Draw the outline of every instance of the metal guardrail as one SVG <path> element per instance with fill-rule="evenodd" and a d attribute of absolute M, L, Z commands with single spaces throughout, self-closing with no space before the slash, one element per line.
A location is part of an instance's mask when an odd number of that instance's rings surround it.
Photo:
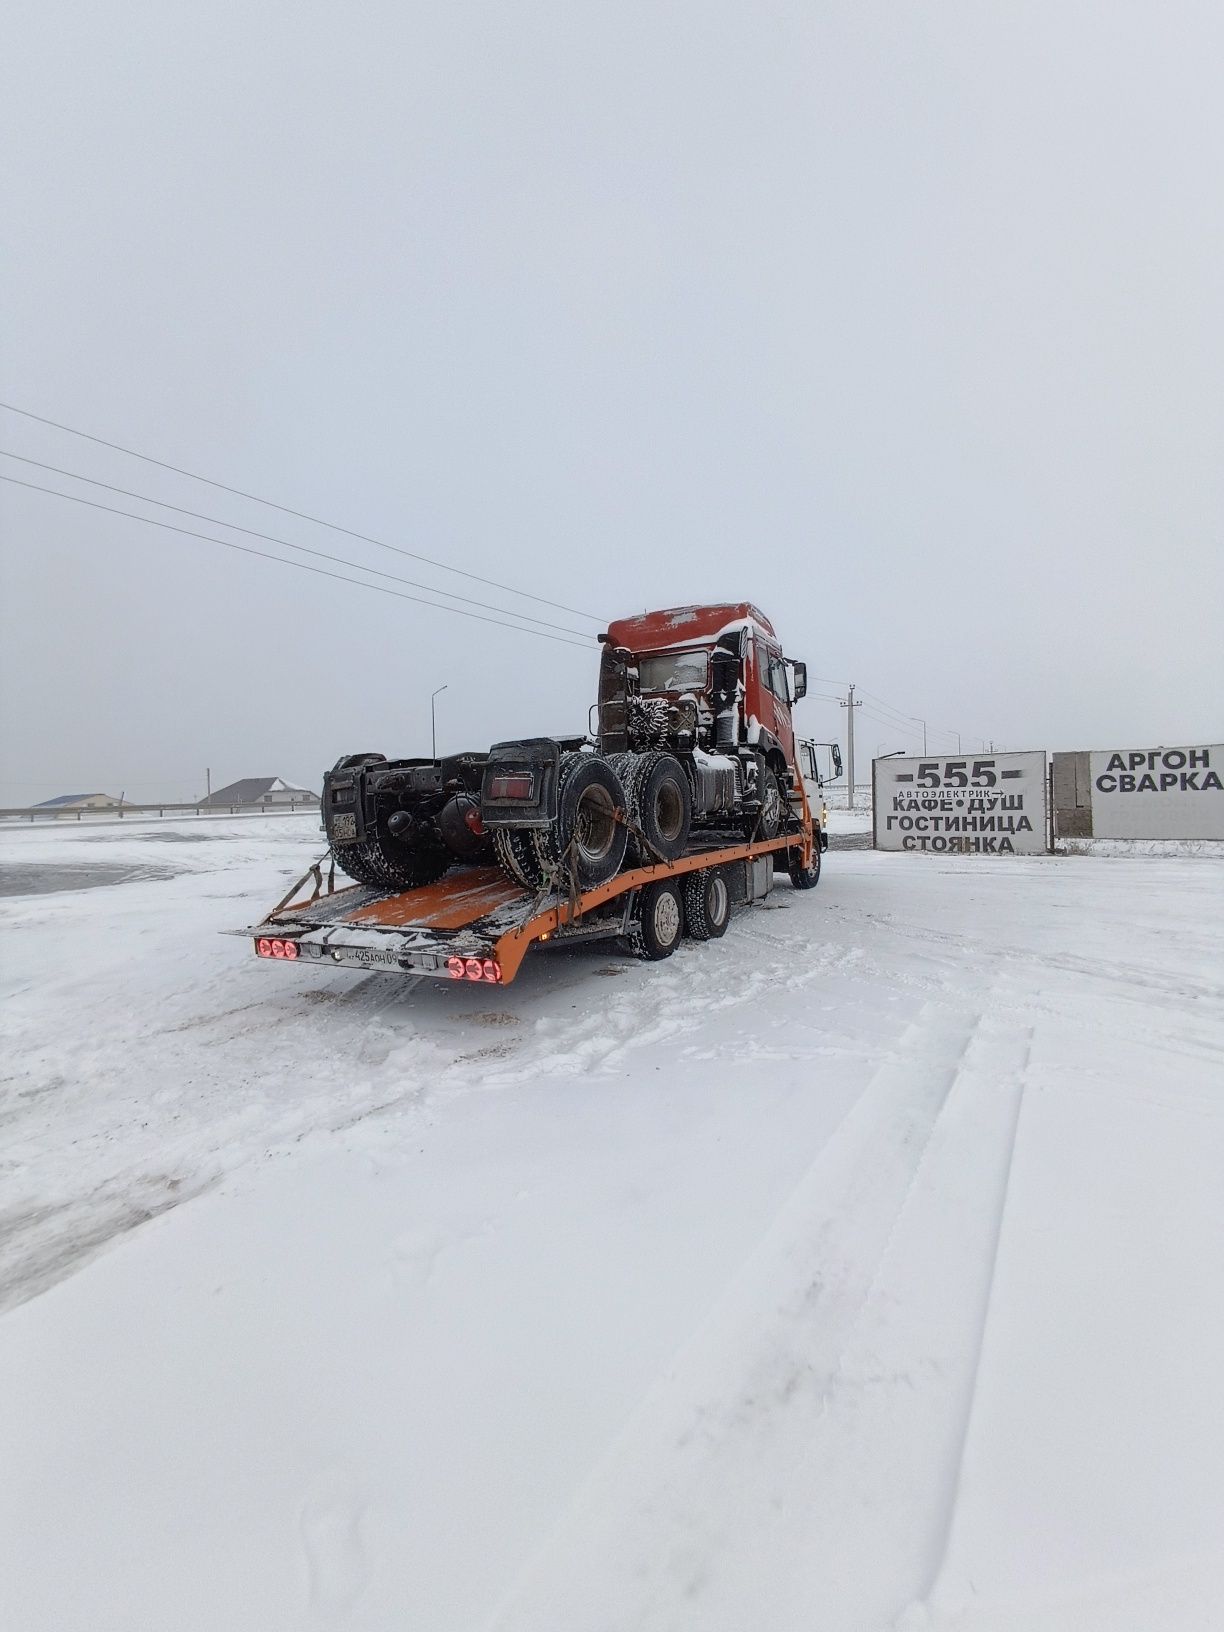
<path fill-rule="evenodd" d="M 84 818 L 106 819 L 145 815 L 165 816 L 169 814 L 195 815 L 201 817 L 224 815 L 280 815 L 321 810 L 319 800 L 303 800 L 273 805 L 254 803 L 225 805 L 203 802 L 191 803 L 163 802 L 136 804 L 125 801 L 122 805 L 93 807 L 14 807 L 0 808 L 0 820 L 61 821 L 75 818 L 78 822 Z"/>

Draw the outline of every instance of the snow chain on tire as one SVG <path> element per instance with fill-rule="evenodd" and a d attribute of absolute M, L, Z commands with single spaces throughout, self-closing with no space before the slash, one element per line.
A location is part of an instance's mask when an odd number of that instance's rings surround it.
<path fill-rule="evenodd" d="M 435 882 L 450 868 L 452 858 L 445 852 L 431 848 L 410 850 L 402 857 L 390 854 L 377 838 L 334 848 L 332 852 L 336 865 L 357 882 L 371 888 L 387 892 L 407 889 Z"/>
<path fill-rule="evenodd" d="M 530 830 L 537 861 L 537 877 L 541 882 L 551 877 L 559 882 L 565 877 L 572 893 L 607 882 L 620 871 L 625 855 L 627 835 L 621 822 L 615 822 L 608 854 L 614 858 L 610 865 L 593 856 L 587 862 L 587 877 L 582 876 L 582 852 L 578 829 L 578 807 L 571 811 L 567 806 L 572 780 L 589 767 L 598 766 L 608 772 L 612 786 L 601 786 L 597 774 L 578 795 L 579 803 L 586 793 L 600 791 L 611 800 L 610 818 L 624 805 L 625 796 L 621 780 L 609 758 L 575 750 L 562 754 L 557 779 L 557 821 L 549 828 Z"/>
<path fill-rule="evenodd" d="M 584 794 L 606 795 L 609 823 L 626 800 L 614 759 L 573 750 L 561 756 L 557 788 L 558 820 L 549 827 L 525 829 L 493 828 L 493 843 L 498 862 L 509 876 L 526 889 L 566 888 L 575 904 L 580 890 L 608 881 L 621 869 L 627 841 L 618 822 L 607 850 L 607 864 L 601 864 L 598 855 L 587 858 L 587 877 L 582 877 L 582 854 L 576 822 Z M 579 789 L 576 808 L 569 809 L 572 779 L 585 771 L 587 786 Z M 611 775 L 601 779 L 601 773 L 586 768 L 600 765 Z"/>
<path fill-rule="evenodd" d="M 641 865 L 676 859 L 685 850 L 691 827 L 691 793 L 682 765 L 669 751 L 618 754 L 610 758 L 624 786 L 633 852 Z M 659 767 L 665 763 L 672 767 L 682 793 L 683 810 L 680 835 L 677 840 L 668 840 L 662 833 L 654 832 L 643 807 L 649 784 Z"/>
<path fill-rule="evenodd" d="M 533 841 L 533 834 L 529 829 L 495 828 L 493 832 L 493 841 L 496 857 L 504 872 L 515 882 L 528 889 L 537 888 L 542 881 L 539 868 L 539 861 Z"/>

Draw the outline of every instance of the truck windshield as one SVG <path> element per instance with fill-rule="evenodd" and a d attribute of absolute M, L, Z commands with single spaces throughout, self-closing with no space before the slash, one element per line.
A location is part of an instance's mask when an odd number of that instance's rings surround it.
<path fill-rule="evenodd" d="M 640 687 L 643 692 L 677 691 L 704 691 L 706 687 L 709 654 L 705 649 L 642 656 L 639 660 Z"/>

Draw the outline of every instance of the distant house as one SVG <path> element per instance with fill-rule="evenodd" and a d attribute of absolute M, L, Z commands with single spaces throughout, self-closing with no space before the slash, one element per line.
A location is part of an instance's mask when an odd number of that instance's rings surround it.
<path fill-rule="evenodd" d="M 231 807 L 242 805 L 281 809 L 318 807 L 320 801 L 318 794 L 289 784 L 277 777 L 242 778 L 199 801 L 201 808 Z"/>
<path fill-rule="evenodd" d="M 64 794 L 42 802 L 34 808 L 42 810 L 98 810 L 119 809 L 122 803 L 120 798 L 101 793 L 90 794 Z"/>

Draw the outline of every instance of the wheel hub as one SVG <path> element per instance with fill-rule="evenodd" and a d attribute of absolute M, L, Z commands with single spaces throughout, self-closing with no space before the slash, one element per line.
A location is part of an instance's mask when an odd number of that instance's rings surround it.
<path fill-rule="evenodd" d="M 709 911 L 711 919 L 717 924 L 722 922 L 726 915 L 728 908 L 728 895 L 726 883 L 723 879 L 715 877 L 711 883 L 709 899 Z"/>
<path fill-rule="evenodd" d="M 681 915 L 678 901 L 671 890 L 661 892 L 655 903 L 653 916 L 655 933 L 661 944 L 669 945 L 679 937 L 681 924 Z"/>
<path fill-rule="evenodd" d="M 595 786 L 583 792 L 575 817 L 575 845 L 585 859 L 595 862 L 602 860 L 611 850 L 616 834 L 615 808 L 608 790 Z"/>

